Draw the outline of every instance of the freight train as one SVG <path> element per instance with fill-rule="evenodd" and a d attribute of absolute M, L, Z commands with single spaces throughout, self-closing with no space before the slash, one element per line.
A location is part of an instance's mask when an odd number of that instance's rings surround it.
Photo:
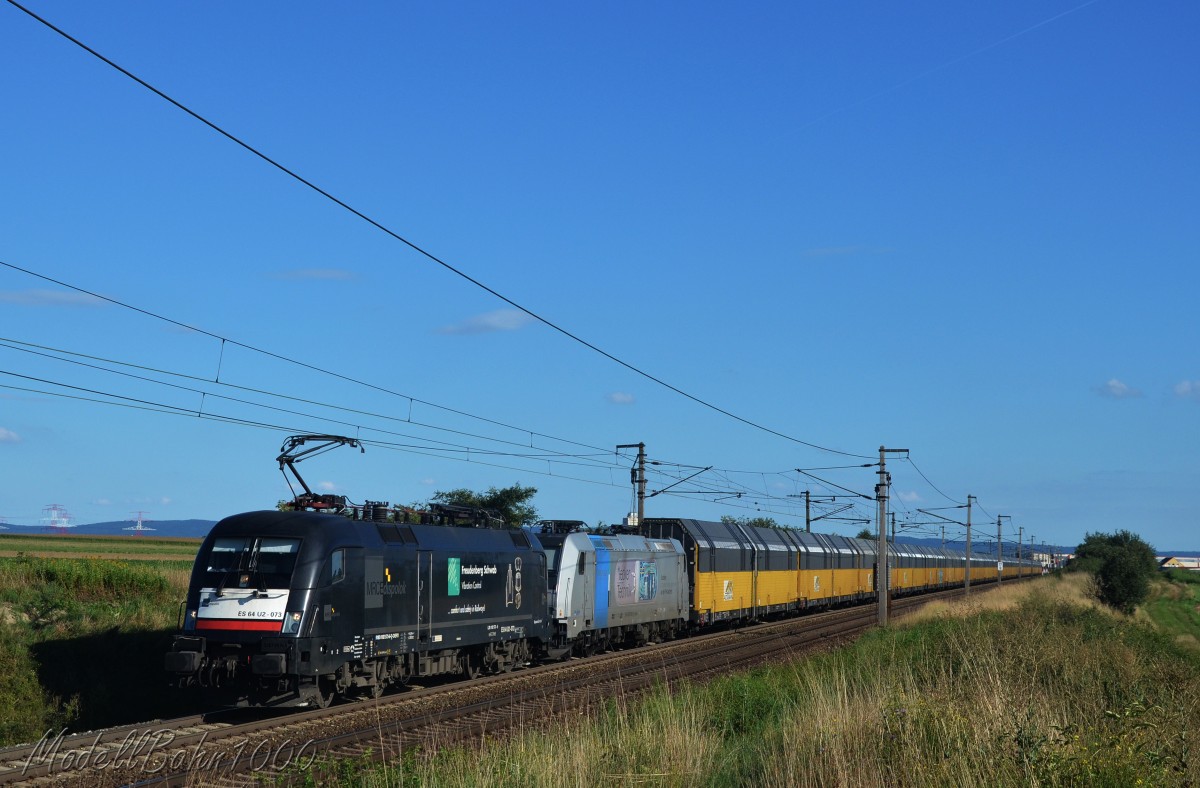
<path fill-rule="evenodd" d="M 576 521 L 547 521 L 533 529 L 509 529 L 483 511 L 439 506 L 419 517 L 383 504 L 345 507 L 342 501 L 306 493 L 294 501 L 295 511 L 260 511 L 231 516 L 216 524 L 199 549 L 182 613 L 183 622 L 164 663 L 173 685 L 200 689 L 213 705 L 326 706 L 337 698 L 373 697 L 418 677 L 504 672 L 536 662 L 665 640 L 724 623 L 736 623 L 876 600 L 877 556 L 873 541 L 787 529 L 673 518 L 646 518 L 634 534 L 590 534 Z M 888 546 L 889 590 L 898 595 L 960 586 L 965 582 L 967 556 L 955 550 L 896 544 Z M 994 582 L 999 568 L 993 557 L 970 557 L 972 583 Z M 1005 561 L 1000 571 L 1005 579 L 1041 571 L 1032 561 Z"/>

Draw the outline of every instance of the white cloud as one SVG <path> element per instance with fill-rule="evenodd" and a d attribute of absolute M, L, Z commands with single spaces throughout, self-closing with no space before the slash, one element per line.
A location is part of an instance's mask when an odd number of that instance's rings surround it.
<path fill-rule="evenodd" d="M 1093 388 L 1101 396 L 1116 399 L 1126 399 L 1139 398 L 1144 395 L 1140 390 L 1131 387 L 1114 377 L 1101 386 Z"/>
<path fill-rule="evenodd" d="M 317 482 L 317 488 L 326 492 L 333 492 L 337 490 L 337 486 L 332 482 L 327 481 Z"/>
<path fill-rule="evenodd" d="M 919 503 L 922 499 L 921 497 L 917 492 L 913 491 L 910 492 L 898 491 L 897 495 L 900 500 L 905 503 Z"/>
<path fill-rule="evenodd" d="M 272 275 L 273 279 L 290 281 L 305 280 L 345 281 L 357 279 L 357 274 L 351 271 L 342 269 L 326 268 L 328 269 L 297 269 L 278 272 Z"/>
<path fill-rule="evenodd" d="M 112 505 L 111 500 L 106 498 L 101 498 L 94 501 L 94 505 L 101 506 L 108 506 Z"/>
<path fill-rule="evenodd" d="M 1177 396 L 1182 398 L 1194 400 L 1200 402 L 1200 380 L 1193 381 L 1185 380 L 1179 383 L 1174 387 L 1174 391 Z"/>
<path fill-rule="evenodd" d="M 432 486 L 436 484 L 436 480 L 430 477 L 420 479 L 420 484 L 427 486 Z"/>
<path fill-rule="evenodd" d="M 14 443 L 21 442 L 21 437 L 16 433 L 5 428 L 0 427 L 0 443 Z"/>
<path fill-rule="evenodd" d="M 469 318 L 459 323 L 437 328 L 438 334 L 465 335 L 517 330 L 534 321 L 532 317 L 525 313 L 518 310 L 497 310 Z"/>
<path fill-rule="evenodd" d="M 34 289 L 22 291 L 0 291 L 0 303 L 8 303 L 29 306 L 68 307 L 83 307 L 103 305 L 105 302 L 100 298 L 75 291 Z"/>
<path fill-rule="evenodd" d="M 631 394 L 624 392 L 611 392 L 606 395 L 606 400 L 613 404 L 624 405 L 633 404 L 635 401 L 635 397 Z"/>
<path fill-rule="evenodd" d="M 159 505 L 168 506 L 172 503 L 172 498 L 163 496 L 159 500 Z"/>

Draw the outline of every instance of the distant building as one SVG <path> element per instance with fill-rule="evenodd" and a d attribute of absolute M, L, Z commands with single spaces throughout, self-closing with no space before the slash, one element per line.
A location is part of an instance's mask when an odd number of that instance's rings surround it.
<path fill-rule="evenodd" d="M 1046 569 L 1057 569 L 1061 568 L 1065 560 L 1073 556 L 1066 554 L 1050 551 L 1040 551 L 1034 550 L 1030 556 L 1034 561 L 1040 564 Z"/>
<path fill-rule="evenodd" d="M 1160 569 L 1183 569 L 1191 571 L 1200 571 L 1200 557 L 1162 556 L 1158 557 Z"/>

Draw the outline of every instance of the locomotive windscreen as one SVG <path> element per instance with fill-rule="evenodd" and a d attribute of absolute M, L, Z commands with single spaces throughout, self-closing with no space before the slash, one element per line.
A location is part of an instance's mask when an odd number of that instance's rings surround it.
<path fill-rule="evenodd" d="M 262 537 L 223 537 L 215 540 L 207 560 L 204 586 L 209 587 L 238 587 L 289 588 L 302 540 L 294 538 Z"/>

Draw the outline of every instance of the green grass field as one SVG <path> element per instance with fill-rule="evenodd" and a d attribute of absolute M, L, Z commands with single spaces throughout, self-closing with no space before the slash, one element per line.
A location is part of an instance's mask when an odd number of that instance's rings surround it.
<path fill-rule="evenodd" d="M 165 559 L 193 561 L 200 544 L 200 539 L 56 535 L 8 534 L 0 534 L 0 553 L 57 554 L 73 554 L 119 558 L 127 556 L 161 556 Z"/>
<path fill-rule="evenodd" d="M 1176 569 L 1162 575 L 1164 582 L 1152 584 L 1150 597 L 1142 607 L 1140 613 L 1146 616 L 1162 631 L 1174 637 L 1177 643 L 1200 653 L 1200 573 Z"/>
<path fill-rule="evenodd" d="M 44 553 L 67 552 L 44 549 L 47 541 L 58 547 L 60 537 L 24 537 L 17 542 L 33 542 L 33 550 L 16 557 L 0 558 L 0 746 L 39 739 L 47 730 L 84 730 L 184 713 L 180 700 L 167 690 L 162 660 L 176 626 L 180 604 L 185 595 L 196 545 L 178 544 L 183 554 L 152 553 L 154 560 L 46 557 Z M 70 539 L 88 554 L 127 555 L 125 544 L 142 539 Z"/>

